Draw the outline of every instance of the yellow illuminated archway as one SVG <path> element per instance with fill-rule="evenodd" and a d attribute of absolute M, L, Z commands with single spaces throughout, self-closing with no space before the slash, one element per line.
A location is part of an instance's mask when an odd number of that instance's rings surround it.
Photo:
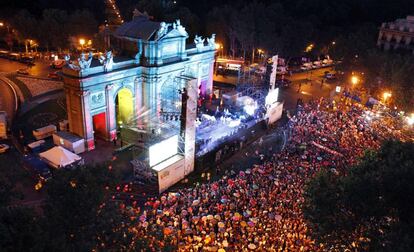
<path fill-rule="evenodd" d="M 123 88 L 118 92 L 117 97 L 117 125 L 120 126 L 127 123 L 131 118 L 133 114 L 133 96 L 132 92 L 128 89 L 127 88 Z"/>

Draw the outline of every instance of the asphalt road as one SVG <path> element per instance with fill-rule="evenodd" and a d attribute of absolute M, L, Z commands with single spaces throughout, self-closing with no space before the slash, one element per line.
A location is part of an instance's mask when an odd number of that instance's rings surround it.
<path fill-rule="evenodd" d="M 46 78 L 50 72 L 53 72 L 54 70 L 50 68 L 49 63 L 48 61 L 42 60 L 37 59 L 34 66 L 28 67 L 28 65 L 15 61 L 7 60 L 9 59 L 0 58 L 0 72 L 15 72 L 20 69 L 27 69 L 30 75 L 37 77 L 42 77 Z"/>
<path fill-rule="evenodd" d="M 333 72 L 331 67 L 327 67 L 325 68 L 317 69 L 310 71 L 305 72 L 295 73 L 289 76 L 284 77 L 292 81 L 292 84 L 287 88 L 283 88 L 280 90 L 279 99 L 281 101 L 285 101 L 284 107 L 289 110 L 296 108 L 297 101 L 299 98 L 306 102 L 312 99 L 322 97 L 328 98 L 333 90 L 337 86 L 335 81 L 326 82 L 325 79 L 323 85 L 320 84 L 324 78 L 324 72 L 327 71 Z M 237 83 L 237 76 L 227 75 L 214 75 L 214 81 L 218 82 L 227 83 L 231 84 L 235 86 Z M 281 78 L 278 74 L 277 79 Z"/>
<path fill-rule="evenodd" d="M 327 82 L 324 78 L 324 72 L 327 71 L 333 72 L 331 68 L 323 68 L 307 72 L 297 73 L 287 78 L 293 82 L 288 88 L 280 90 L 280 99 L 285 101 L 284 107 L 287 109 L 294 109 L 299 98 L 306 102 L 312 99 L 323 97 L 328 99 L 336 86 L 336 81 L 331 81 Z"/>

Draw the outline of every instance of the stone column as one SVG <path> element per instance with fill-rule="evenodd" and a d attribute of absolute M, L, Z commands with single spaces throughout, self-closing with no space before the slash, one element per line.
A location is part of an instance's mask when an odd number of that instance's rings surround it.
<path fill-rule="evenodd" d="M 140 117 L 141 119 L 141 121 L 144 127 L 145 128 L 150 129 L 148 128 L 151 109 L 151 97 L 152 79 L 151 77 L 147 77 L 149 78 L 145 78 L 145 82 L 142 82 L 142 90 L 143 88 L 142 97 L 142 106 L 141 113 L 144 113 L 144 115 Z"/>
<path fill-rule="evenodd" d="M 64 89 L 66 100 L 66 109 L 68 118 L 69 126 L 69 131 L 72 132 L 73 128 L 73 123 L 72 112 L 71 97 L 71 93 L 72 91 L 68 88 L 65 87 Z"/>
<path fill-rule="evenodd" d="M 206 87 L 206 96 L 210 98 L 212 97 L 213 89 L 213 82 L 214 66 L 214 61 L 212 61 L 209 66 L 209 70 L 208 81 Z"/>
<path fill-rule="evenodd" d="M 200 61 L 197 65 L 197 85 L 196 90 L 197 90 L 196 95 L 196 99 L 197 101 L 198 97 L 200 91 L 199 90 L 200 85 L 201 87 L 202 77 L 202 67 L 203 65 Z M 187 85 L 188 87 L 188 84 Z"/>
<path fill-rule="evenodd" d="M 135 102 L 134 107 L 134 114 L 137 119 L 137 125 L 140 125 L 142 121 L 140 117 L 141 112 L 142 114 L 143 100 L 143 78 L 141 77 L 137 77 L 134 81 Z"/>
<path fill-rule="evenodd" d="M 95 148 L 94 139 L 93 126 L 92 117 L 90 111 L 89 100 L 90 92 L 86 90 L 84 91 L 80 91 L 79 95 L 81 97 L 83 121 L 83 136 L 87 143 L 87 147 L 86 145 L 88 151 L 92 150 Z"/>
<path fill-rule="evenodd" d="M 105 89 L 106 89 L 106 121 L 107 133 L 107 137 L 109 141 L 117 140 L 116 116 L 115 106 L 114 97 L 114 85 L 112 84 L 108 84 L 110 85 L 107 85 Z"/>

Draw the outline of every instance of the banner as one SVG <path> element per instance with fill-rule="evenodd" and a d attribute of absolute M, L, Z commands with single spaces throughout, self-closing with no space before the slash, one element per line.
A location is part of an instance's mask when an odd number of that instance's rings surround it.
<path fill-rule="evenodd" d="M 327 147 L 317 143 L 313 141 L 311 143 L 315 146 L 334 155 L 341 156 L 341 157 L 344 155 Z"/>

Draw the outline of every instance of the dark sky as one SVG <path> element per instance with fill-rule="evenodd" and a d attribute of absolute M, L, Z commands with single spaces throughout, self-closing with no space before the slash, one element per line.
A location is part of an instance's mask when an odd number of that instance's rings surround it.
<path fill-rule="evenodd" d="M 256 0 L 266 4 L 279 2 L 290 16 L 294 16 L 299 19 L 315 19 L 335 25 L 347 25 L 350 23 L 357 23 L 370 22 L 379 23 L 406 16 L 408 14 L 414 14 L 414 4 L 413 0 Z M 87 9 L 94 13 L 96 19 L 100 21 L 104 18 L 103 16 L 104 0 L 0 0 L 0 18 L 8 18 L 22 8 L 26 9 L 37 16 L 41 15 L 42 10 L 48 8 L 56 8 L 66 10 L 70 12 L 76 9 Z M 176 0 L 179 5 L 189 7 L 203 22 L 208 22 L 206 15 L 214 7 L 226 4 L 233 6 L 242 6 L 255 0 Z M 135 4 L 140 0 L 116 0 L 122 12 L 130 9 L 128 7 Z"/>

